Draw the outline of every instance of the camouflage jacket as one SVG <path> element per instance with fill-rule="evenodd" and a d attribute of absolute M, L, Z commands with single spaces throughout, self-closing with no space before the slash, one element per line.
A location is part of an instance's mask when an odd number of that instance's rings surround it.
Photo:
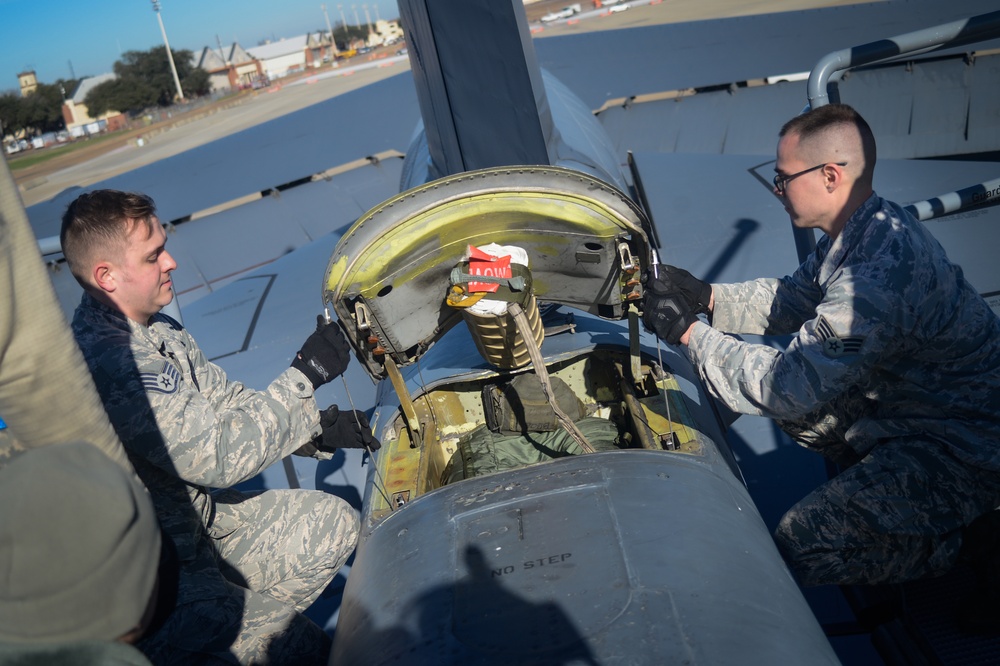
<path fill-rule="evenodd" d="M 299 370 L 289 368 L 261 392 L 228 379 L 223 369 L 208 361 L 194 340 L 180 324 L 162 313 L 154 316 L 147 328 L 85 294 L 75 313 L 72 328 L 111 421 L 136 470 L 151 493 L 163 528 L 172 536 L 182 561 L 193 560 L 198 540 L 212 520 L 214 504 L 208 488 L 226 488 L 250 478 L 320 434 L 319 415 L 311 384 Z"/>
<path fill-rule="evenodd" d="M 850 388 L 875 403 L 875 413 L 853 424 L 847 434 L 848 443 L 863 455 L 880 439 L 917 434 L 932 435 L 948 445 L 962 460 L 1000 470 L 1000 321 L 925 227 L 897 205 L 873 195 L 851 216 L 837 240 L 823 236 L 812 255 L 790 277 L 713 285 L 715 302 L 711 327 L 700 322 L 693 328 L 688 352 L 713 394 L 733 410 L 791 421 L 810 413 Z M 785 351 L 745 342 L 721 332 L 779 335 L 797 333 Z"/>

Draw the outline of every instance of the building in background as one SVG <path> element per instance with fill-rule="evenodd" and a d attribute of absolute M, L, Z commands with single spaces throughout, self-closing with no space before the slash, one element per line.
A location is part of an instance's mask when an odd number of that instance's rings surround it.
<path fill-rule="evenodd" d="M 325 31 L 310 32 L 306 36 L 307 60 L 307 66 L 317 67 L 324 63 L 330 62 L 335 60 L 337 52 L 333 41 L 330 34 Z"/>
<path fill-rule="evenodd" d="M 36 91 L 38 85 L 36 75 L 34 71 L 29 70 L 18 74 L 18 78 L 21 96 L 26 97 Z"/>
<path fill-rule="evenodd" d="M 195 65 L 209 73 L 212 92 L 243 89 L 257 86 L 266 81 L 266 76 L 263 64 L 235 42 L 228 46 L 216 50 L 206 46 L 192 57 Z"/>
<path fill-rule="evenodd" d="M 329 33 L 324 31 L 301 35 L 246 49 L 248 53 L 262 64 L 264 72 L 269 79 L 281 78 L 290 74 L 312 68 L 318 67 L 334 58 L 334 52 Z"/>
<path fill-rule="evenodd" d="M 373 33 L 369 36 L 369 46 L 391 45 L 399 42 L 403 40 L 404 36 L 403 30 L 398 21 L 377 20 L 375 24 Z"/>
<path fill-rule="evenodd" d="M 107 73 L 95 77 L 91 77 L 81 80 L 72 96 L 64 102 L 62 109 L 67 130 L 72 136 L 77 138 L 106 131 L 113 131 L 124 128 L 127 124 L 127 119 L 124 114 L 117 111 L 109 111 L 96 118 L 90 116 L 84 101 L 88 93 L 97 85 L 115 78 L 114 73 Z"/>

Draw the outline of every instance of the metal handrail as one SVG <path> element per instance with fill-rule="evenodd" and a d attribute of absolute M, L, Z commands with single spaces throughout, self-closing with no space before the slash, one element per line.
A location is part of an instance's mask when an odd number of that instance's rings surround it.
<path fill-rule="evenodd" d="M 811 70 L 807 85 L 809 108 L 816 108 L 828 104 L 827 85 L 832 76 L 849 69 L 894 59 L 902 55 L 925 53 L 946 47 L 950 48 L 983 41 L 1000 36 L 1000 10 L 960 20 L 833 52 L 823 57 Z"/>
<path fill-rule="evenodd" d="M 833 52 L 821 58 L 811 71 L 807 82 L 808 110 L 829 104 L 827 89 L 830 80 L 849 69 L 871 64 L 890 61 L 905 55 L 917 55 L 945 48 L 956 47 L 1000 37 L 1000 10 L 964 19 Z M 964 209 L 1000 204 L 1000 178 L 985 182 L 908 205 L 906 209 L 918 219 L 923 221 L 951 214 Z"/>
<path fill-rule="evenodd" d="M 991 206 L 1000 204 L 1000 177 L 989 181 L 908 205 L 904 208 L 918 219 L 922 221 L 951 214 L 967 208 Z"/>

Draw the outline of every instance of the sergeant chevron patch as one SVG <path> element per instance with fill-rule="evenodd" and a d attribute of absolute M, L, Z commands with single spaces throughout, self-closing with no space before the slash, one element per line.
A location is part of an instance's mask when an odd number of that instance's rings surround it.
<path fill-rule="evenodd" d="M 169 394 L 175 393 L 182 379 L 178 370 L 171 364 L 167 361 L 163 361 L 163 367 L 159 373 L 140 373 L 140 378 L 144 388 L 148 391 L 154 391 Z"/>
<path fill-rule="evenodd" d="M 858 353 L 864 341 L 863 337 L 846 337 L 842 338 L 837 335 L 829 322 L 821 315 L 817 321 L 816 330 L 816 334 L 820 338 L 824 354 L 832 358 L 837 358 L 845 355 Z"/>

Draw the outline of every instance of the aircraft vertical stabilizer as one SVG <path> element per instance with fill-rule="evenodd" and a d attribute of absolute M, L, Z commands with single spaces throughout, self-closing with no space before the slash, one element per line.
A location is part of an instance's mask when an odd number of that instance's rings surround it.
<path fill-rule="evenodd" d="M 548 146 L 552 137 L 553 127 L 529 31 L 520 0 L 495 1 L 485 0 L 438 1 L 404 0 L 398 6 L 406 27 L 411 62 L 430 152 L 430 179 L 437 178 L 479 168 L 515 164 L 550 164 Z M 517 136 L 519 141 L 503 141 L 496 138 Z"/>
<path fill-rule="evenodd" d="M 406 25 L 410 60 L 423 123 L 408 149 L 400 190 L 405 190 L 442 177 L 490 167 L 519 165 L 562 166 L 588 173 L 625 190 L 624 176 L 609 139 L 589 108 L 553 76 L 540 70 L 521 0 L 465 0 L 402 0 L 399 4 L 401 16 Z"/>

